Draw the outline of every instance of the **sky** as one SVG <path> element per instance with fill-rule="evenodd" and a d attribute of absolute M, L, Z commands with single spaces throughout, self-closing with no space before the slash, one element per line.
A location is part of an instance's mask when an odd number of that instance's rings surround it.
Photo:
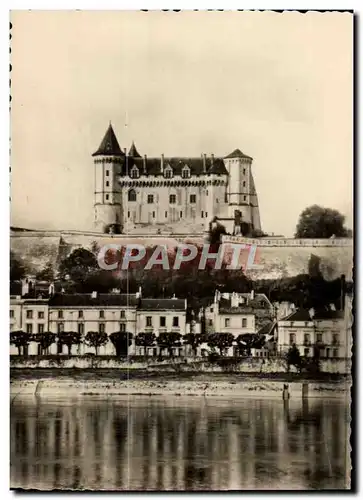
<path fill-rule="evenodd" d="M 121 148 L 129 148 L 133 139 L 140 153 L 150 156 L 198 156 L 202 153 L 224 156 L 237 148 L 254 158 L 252 168 L 259 199 L 262 230 L 288 237 L 293 236 L 299 215 L 308 205 L 316 204 L 337 209 L 346 216 L 346 226 L 353 227 L 353 18 L 349 13 L 192 12 L 12 11 L 11 71 L 11 225 L 37 229 L 92 229 L 94 179 L 92 154 L 98 147 L 111 120 Z"/>

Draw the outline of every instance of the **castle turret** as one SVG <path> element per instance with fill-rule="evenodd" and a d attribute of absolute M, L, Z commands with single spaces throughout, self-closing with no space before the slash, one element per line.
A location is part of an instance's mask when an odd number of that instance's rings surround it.
<path fill-rule="evenodd" d="M 223 159 L 229 175 L 227 195 L 228 203 L 228 216 L 234 219 L 236 215 L 241 218 L 241 222 L 248 225 L 250 229 L 260 231 L 261 229 L 257 194 L 252 173 L 252 158 L 244 154 L 238 148 Z"/>
<path fill-rule="evenodd" d="M 121 188 L 119 183 L 119 179 L 125 159 L 125 153 L 122 152 L 111 124 L 111 122 L 97 151 L 92 155 L 94 159 L 94 184 L 95 188 L 94 209 L 94 222 L 96 230 L 105 233 L 121 233 L 123 228 L 123 214 Z"/>

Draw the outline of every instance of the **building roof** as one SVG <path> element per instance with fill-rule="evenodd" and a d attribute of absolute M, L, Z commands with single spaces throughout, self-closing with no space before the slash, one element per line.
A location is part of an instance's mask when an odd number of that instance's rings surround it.
<path fill-rule="evenodd" d="M 343 311 L 329 310 L 325 310 L 323 311 L 316 311 L 315 315 L 314 316 L 314 320 L 323 320 L 340 319 L 344 319 L 344 313 Z"/>
<path fill-rule="evenodd" d="M 134 141 L 133 141 L 130 149 L 128 155 L 135 158 L 141 158 L 141 156 L 138 152 L 134 143 Z"/>
<path fill-rule="evenodd" d="M 275 329 L 277 325 L 276 321 L 272 321 L 272 322 L 267 323 L 261 327 L 258 331 L 258 335 L 271 335 L 273 334 L 273 330 Z"/>
<path fill-rule="evenodd" d="M 302 322 L 300 321 L 307 322 L 312 321 L 312 319 L 308 310 L 304 309 L 297 309 L 299 310 L 295 311 L 284 318 L 281 319 L 281 321 L 291 321 L 289 322 L 297 321 Z"/>
<path fill-rule="evenodd" d="M 219 302 L 219 313 L 222 314 L 252 314 L 254 313 L 253 308 L 246 304 L 241 304 L 237 307 L 232 307 L 231 303 L 231 299 L 229 299 L 221 298 Z"/>
<path fill-rule="evenodd" d="M 125 156 L 120 147 L 113 129 L 111 123 L 110 124 L 105 135 L 98 149 L 92 156 L 98 156 L 102 155 L 111 156 Z"/>
<path fill-rule="evenodd" d="M 139 309 L 152 311 L 159 310 L 186 311 L 186 304 L 185 299 L 172 299 L 156 298 L 154 299 L 141 299 L 140 302 Z"/>
<path fill-rule="evenodd" d="M 22 294 L 22 283 L 17 281 L 12 281 L 14 282 L 10 282 L 10 295 L 13 296 L 21 296 Z"/>
<path fill-rule="evenodd" d="M 252 160 L 252 159 L 250 156 L 246 155 L 242 152 L 241 153 L 240 149 L 235 149 L 234 151 L 225 157 L 226 159 L 233 158 L 246 158 Z"/>
<path fill-rule="evenodd" d="M 49 307 L 85 307 L 89 306 L 118 307 L 133 307 L 137 306 L 139 299 L 135 294 L 131 295 L 125 294 L 115 294 L 110 293 L 106 294 L 99 294 L 95 297 L 92 297 L 92 294 L 56 294 L 51 297 L 49 301 Z"/>
<path fill-rule="evenodd" d="M 208 174 L 221 175 L 228 175 L 222 158 L 215 158 L 213 159 L 209 157 L 205 159 L 205 172 L 204 169 L 204 161 L 202 157 L 165 157 L 163 161 L 164 171 L 169 165 L 171 168 L 174 176 L 182 176 L 182 167 L 189 166 L 191 176 L 199 176 Z M 159 176 L 165 178 L 161 168 L 162 157 L 153 158 L 149 157 L 145 159 L 140 157 L 132 157 L 130 156 L 122 166 L 121 172 L 121 176 L 129 175 L 131 169 L 135 164 L 138 168 L 141 176 L 144 174 L 144 165 L 146 168 L 146 175 Z"/>

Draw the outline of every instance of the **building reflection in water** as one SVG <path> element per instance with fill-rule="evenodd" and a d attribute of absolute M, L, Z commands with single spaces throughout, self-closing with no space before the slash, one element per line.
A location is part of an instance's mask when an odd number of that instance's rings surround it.
<path fill-rule="evenodd" d="M 62 488 L 108 490 L 202 490 L 347 488 L 346 478 L 350 469 L 346 462 L 347 428 L 349 421 L 348 410 L 340 402 L 243 400 L 232 402 L 202 398 L 177 398 L 173 400 L 146 398 L 114 401 L 85 398 L 78 400 L 50 401 L 34 400 L 14 402 L 11 409 L 11 488 L 57 489 Z"/>

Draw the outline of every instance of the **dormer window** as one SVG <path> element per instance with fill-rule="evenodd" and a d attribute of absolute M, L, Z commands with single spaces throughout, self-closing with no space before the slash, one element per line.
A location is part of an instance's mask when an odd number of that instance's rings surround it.
<path fill-rule="evenodd" d="M 185 165 L 182 170 L 182 178 L 184 178 L 185 179 L 190 177 L 190 168 L 186 165 Z"/>
<path fill-rule="evenodd" d="M 139 176 L 139 169 L 135 166 L 133 166 L 130 172 L 130 177 L 133 178 L 138 178 Z"/>
<path fill-rule="evenodd" d="M 165 168 L 164 173 L 164 177 L 167 178 L 172 178 L 173 174 L 173 172 L 170 166 L 169 166 Z"/>

